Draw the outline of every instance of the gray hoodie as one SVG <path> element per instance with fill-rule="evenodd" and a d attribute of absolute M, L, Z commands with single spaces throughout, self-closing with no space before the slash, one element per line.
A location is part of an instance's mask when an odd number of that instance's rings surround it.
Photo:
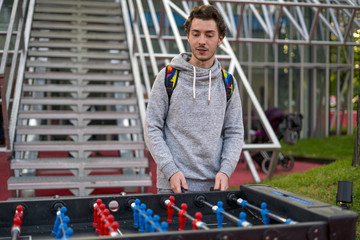
<path fill-rule="evenodd" d="M 208 191 L 210 187 L 214 186 L 215 175 L 219 172 L 223 172 L 229 177 L 233 172 L 238 162 L 243 144 L 244 134 L 241 103 L 237 84 L 234 78 L 234 90 L 231 98 L 227 101 L 224 82 L 223 82 L 220 62 L 215 59 L 214 65 L 209 69 L 196 67 L 187 62 L 191 59 L 191 53 L 182 53 L 173 59 L 169 65 L 179 70 L 179 74 L 176 87 L 169 101 L 164 82 L 165 74 L 165 69 L 161 70 L 155 79 L 147 108 L 147 113 L 145 127 L 145 142 L 157 165 L 157 188 L 170 189 L 169 179 L 175 173 L 180 171 L 184 174 L 190 191 Z"/>

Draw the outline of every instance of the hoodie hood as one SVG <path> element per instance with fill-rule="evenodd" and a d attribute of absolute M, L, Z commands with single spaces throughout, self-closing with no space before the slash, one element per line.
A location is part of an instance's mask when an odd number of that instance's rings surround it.
<path fill-rule="evenodd" d="M 209 86 L 208 95 L 208 102 L 210 102 L 211 96 L 211 81 L 217 79 L 219 74 L 221 74 L 221 66 L 219 61 L 215 58 L 214 64 L 208 69 L 198 67 L 193 65 L 188 62 L 191 59 L 192 55 L 191 53 L 182 53 L 173 58 L 169 65 L 174 68 L 180 71 L 185 77 L 181 78 L 193 82 L 193 98 L 196 98 L 196 84 L 202 85 L 206 85 L 205 84 Z"/>

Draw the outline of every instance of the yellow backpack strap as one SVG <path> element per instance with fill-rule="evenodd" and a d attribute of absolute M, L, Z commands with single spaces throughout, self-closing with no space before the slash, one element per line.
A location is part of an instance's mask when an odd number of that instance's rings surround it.
<path fill-rule="evenodd" d="M 176 86 L 179 73 L 180 72 L 176 69 L 170 66 L 167 66 L 165 70 L 166 71 L 165 75 L 165 79 L 164 81 L 166 89 L 168 95 L 169 101 L 170 103 L 171 96 Z"/>
<path fill-rule="evenodd" d="M 231 97 L 233 92 L 234 85 L 233 87 L 233 76 L 224 69 L 222 67 L 223 78 L 226 94 L 227 100 L 228 102 Z"/>

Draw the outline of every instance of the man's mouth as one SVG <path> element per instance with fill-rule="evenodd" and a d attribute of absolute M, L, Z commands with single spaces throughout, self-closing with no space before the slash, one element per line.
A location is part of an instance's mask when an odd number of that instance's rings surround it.
<path fill-rule="evenodd" d="M 203 53 L 207 51 L 207 49 L 203 48 L 197 48 L 196 50 L 200 52 L 201 53 Z"/>

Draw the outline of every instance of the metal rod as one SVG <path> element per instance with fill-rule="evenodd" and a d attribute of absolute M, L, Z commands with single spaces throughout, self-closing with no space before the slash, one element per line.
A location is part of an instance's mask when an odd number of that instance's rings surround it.
<path fill-rule="evenodd" d="M 237 198 L 233 198 L 233 199 L 238 205 L 242 206 L 244 205 L 250 209 L 260 212 L 262 211 L 262 209 L 256 206 L 249 203 L 245 200 L 241 198 L 235 199 Z M 277 215 L 270 212 L 268 212 L 265 214 L 274 220 L 275 220 L 282 223 L 285 223 L 289 220 L 287 219 Z M 294 221 L 290 222 L 293 223 L 297 223 Z M 241 204 L 244 202 L 246 204 Z"/>
<path fill-rule="evenodd" d="M 18 229 L 14 229 L 11 234 L 12 234 L 12 240 L 18 240 L 19 238 L 20 233 Z"/>
<path fill-rule="evenodd" d="M 13 3 L 11 15 L 10 20 L 8 27 L 7 35 L 5 40 L 4 47 L 4 53 L 2 56 L 0 64 L 0 73 L 5 73 L 5 71 L 7 60 L 8 55 L 7 52 L 9 51 L 10 47 L 13 29 L 15 23 L 18 5 L 19 5 L 19 1 L 17 0 L 15 0 Z"/>
<path fill-rule="evenodd" d="M 5 145 L 7 150 L 10 150 L 10 146 L 9 129 L 8 119 L 7 104 L 5 90 L 5 86 L 4 75 L 0 73 L 0 91 L 2 111 L 3 121 L 3 128 L 5 141 Z"/>
<path fill-rule="evenodd" d="M 138 208 L 135 210 L 141 214 L 140 217 L 143 217 L 144 219 L 148 216 L 145 214 L 140 212 L 142 211 Z M 160 228 L 156 226 L 156 228 L 155 226 L 156 231 L 160 232 L 162 231 L 161 228 Z M 155 222 L 151 220 L 147 220 L 152 226 L 154 223 Z M 135 205 L 135 203 L 132 203 L 131 206 L 132 209 L 134 209 Z M 121 235 L 123 235 L 122 233 Z"/>
<path fill-rule="evenodd" d="M 275 41 L 279 30 L 281 17 L 282 16 L 283 8 L 284 7 L 280 7 L 280 8 L 277 19 L 274 32 L 273 35 L 273 41 Z"/>
<path fill-rule="evenodd" d="M 207 227 L 206 223 L 205 223 L 201 221 L 199 223 L 198 221 L 197 227 L 200 228 L 205 229 L 203 230 L 208 230 L 211 228 Z M 188 219 L 192 221 L 192 223 L 195 219 L 196 221 L 196 219 L 187 213 L 182 214 Z M 174 205 L 170 205 L 172 208 L 178 212 L 182 210 L 181 209 Z M 171 201 L 168 199 L 164 201 L 165 205 L 166 205 Z"/>
<path fill-rule="evenodd" d="M 341 4 L 337 5 L 329 4 L 315 3 L 309 2 L 311 3 L 299 2 L 292 2 L 288 1 L 284 2 L 276 1 L 270 1 L 266 0 L 264 1 L 244 0 L 207 0 L 212 3 L 214 2 L 225 3 L 244 4 L 265 5 L 283 6 L 294 7 L 298 6 L 301 7 L 320 7 L 324 8 L 345 9 L 360 9 L 360 6 L 349 5 Z M 182 0 L 172 0 L 173 2 L 177 2 Z M 202 0 L 192 0 L 195 1 L 199 2 Z"/>
<path fill-rule="evenodd" d="M 230 214 L 225 211 L 221 211 L 219 212 L 228 218 L 232 221 L 237 224 L 240 220 L 240 219 Z M 201 199 L 198 201 L 206 205 L 212 209 L 214 213 L 215 213 L 218 208 L 218 206 L 214 205 L 211 204 L 203 199 Z"/>

